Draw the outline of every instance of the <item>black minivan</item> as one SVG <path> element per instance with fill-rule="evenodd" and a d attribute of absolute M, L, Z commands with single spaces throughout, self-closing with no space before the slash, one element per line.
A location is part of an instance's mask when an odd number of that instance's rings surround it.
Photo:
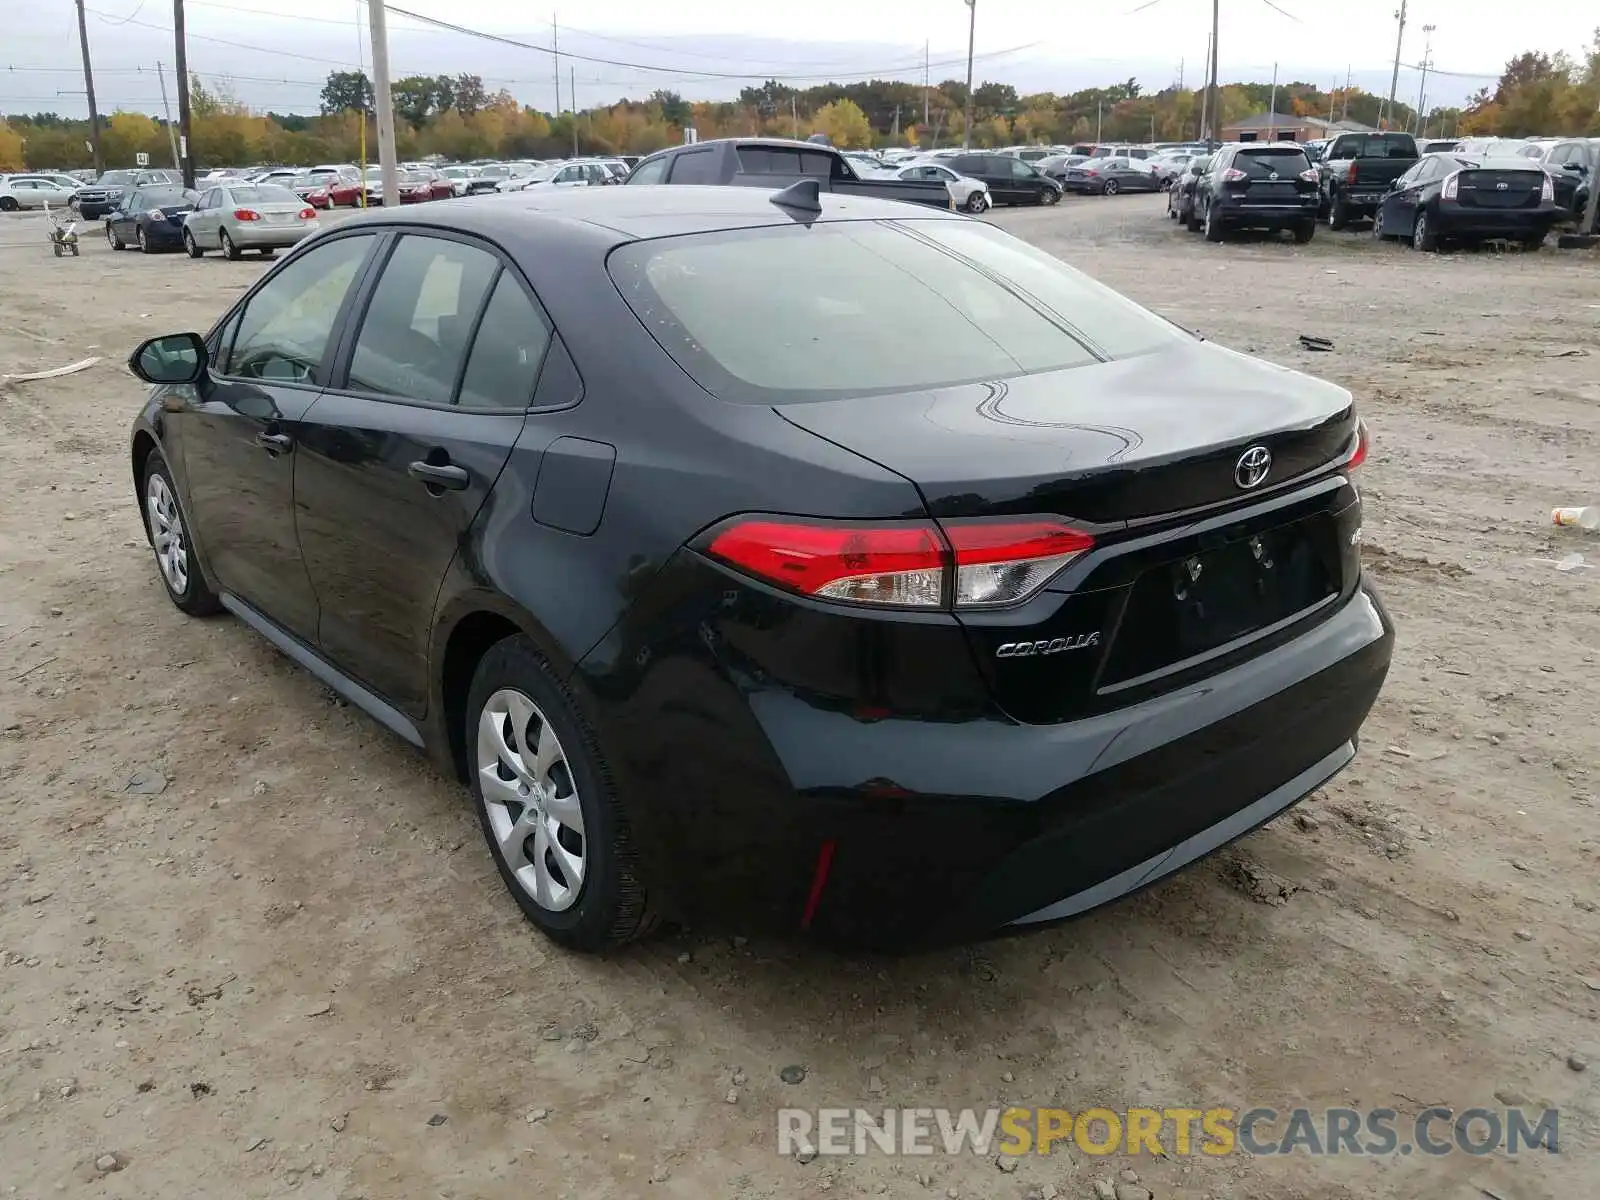
<path fill-rule="evenodd" d="M 1031 164 L 1003 154 L 985 153 L 966 153 L 943 160 L 943 164 L 963 175 L 980 179 L 988 184 L 993 204 L 1054 204 L 1060 200 L 1063 190 L 1061 184 L 1043 174 Z"/>

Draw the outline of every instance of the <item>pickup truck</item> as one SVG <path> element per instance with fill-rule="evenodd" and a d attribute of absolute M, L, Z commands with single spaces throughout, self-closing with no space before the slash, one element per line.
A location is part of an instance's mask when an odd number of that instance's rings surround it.
<path fill-rule="evenodd" d="M 1354 219 L 1372 217 L 1395 181 L 1415 164 L 1420 156 L 1415 138 L 1406 132 L 1373 132 L 1340 134 L 1327 145 L 1317 166 L 1321 180 L 1320 214 L 1333 230 L 1345 229 Z"/>
<path fill-rule="evenodd" d="M 691 143 L 662 150 L 640 161 L 626 179 L 626 187 L 666 184 L 730 185 L 784 188 L 803 179 L 815 179 L 821 191 L 917 203 L 947 209 L 953 206 L 951 194 L 943 182 L 860 177 L 840 151 L 821 144 L 771 138 L 728 138 Z"/>

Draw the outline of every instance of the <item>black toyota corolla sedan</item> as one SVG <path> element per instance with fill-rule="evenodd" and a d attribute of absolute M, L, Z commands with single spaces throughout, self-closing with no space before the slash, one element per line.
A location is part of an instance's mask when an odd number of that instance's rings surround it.
<path fill-rule="evenodd" d="M 301 243 L 202 333 L 152 338 L 129 361 L 154 388 L 132 430 L 131 467 L 160 576 L 174 604 L 196 616 L 225 609 L 469 786 L 503 881 L 530 920 L 561 944 L 596 951 L 643 933 L 661 916 L 737 930 L 802 930 L 850 944 L 902 945 L 1069 917 L 1156 881 L 1276 816 L 1349 763 L 1390 661 L 1393 628 L 1360 571 L 1361 508 L 1354 479 L 1368 447 L 1350 395 L 1338 387 L 1198 340 L 1030 246 L 974 219 L 879 200 L 828 196 L 805 181 L 781 192 L 739 188 L 604 188 L 448 202 L 354 219 Z"/>

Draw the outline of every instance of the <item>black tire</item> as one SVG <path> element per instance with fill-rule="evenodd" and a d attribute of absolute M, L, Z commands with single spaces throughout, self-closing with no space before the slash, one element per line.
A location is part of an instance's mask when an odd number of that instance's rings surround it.
<path fill-rule="evenodd" d="M 1208 204 L 1204 220 L 1204 236 L 1206 241 L 1214 243 L 1221 243 L 1225 236 L 1225 229 L 1221 222 L 1216 218 L 1214 208 Z"/>
<path fill-rule="evenodd" d="M 1046 206 L 1050 206 L 1058 203 L 1061 197 L 1061 193 L 1052 188 L 1040 193 L 1039 204 Z"/>
<path fill-rule="evenodd" d="M 274 258 L 276 252 L 274 248 L 263 248 L 260 250 L 260 254 L 263 259 L 270 259 Z"/>
<path fill-rule="evenodd" d="M 493 645 L 476 667 L 469 693 L 464 734 L 468 752 L 471 791 L 489 849 L 505 885 L 528 920 L 558 944 L 589 954 L 604 951 L 650 934 L 659 922 L 639 873 L 626 816 L 601 747 L 576 698 L 528 638 L 519 634 Z M 533 701 L 560 742 L 583 820 L 584 877 L 572 906 L 559 911 L 544 907 L 529 895 L 505 861 L 491 822 L 489 806 L 485 800 L 476 759 L 480 719 L 489 700 L 503 689 L 514 689 Z"/>
<path fill-rule="evenodd" d="M 141 514 L 153 552 L 157 559 L 158 575 L 172 603 L 188 615 L 199 617 L 212 615 L 221 611 L 222 607 L 217 595 L 207 583 L 181 504 L 177 501 L 178 491 L 160 451 L 152 451 L 147 459 L 140 494 Z M 181 536 L 185 558 L 185 580 L 181 590 L 175 585 L 161 559 L 161 552 L 156 543 L 156 519 L 152 512 L 152 479 L 159 477 L 172 501 L 173 523 Z"/>
<path fill-rule="evenodd" d="M 1413 249 L 1422 252 L 1433 252 L 1439 248 L 1438 236 L 1433 229 L 1426 210 L 1418 212 L 1412 234 L 1411 242 Z"/>
<path fill-rule="evenodd" d="M 1351 217 L 1348 207 L 1342 195 L 1336 193 L 1331 199 L 1328 209 L 1327 218 L 1330 229 L 1337 231 L 1346 229 L 1350 223 Z"/>
<path fill-rule="evenodd" d="M 0 211 L 11 212 L 18 211 L 20 207 L 19 203 L 13 196 L 0 196 Z"/>
<path fill-rule="evenodd" d="M 1384 232 L 1383 213 L 1383 209 L 1381 205 L 1374 213 L 1372 231 L 1373 237 L 1378 240 L 1388 240 L 1388 235 Z"/>
<path fill-rule="evenodd" d="M 55 257 L 61 257 L 63 254 L 61 243 L 57 242 L 52 244 Z"/>
<path fill-rule="evenodd" d="M 1538 251 L 1545 243 L 1547 234 L 1543 233 L 1535 234 L 1521 239 L 1520 244 L 1525 251 Z"/>
<path fill-rule="evenodd" d="M 970 196 L 963 207 L 967 213 L 976 215 L 984 212 L 987 206 L 984 195 L 981 191 L 974 191 Z"/>
<path fill-rule="evenodd" d="M 1312 221 L 1305 221 L 1295 227 L 1292 232 L 1296 244 L 1307 244 L 1313 240 L 1316 230 L 1316 223 Z"/>
<path fill-rule="evenodd" d="M 231 261 L 237 261 L 242 258 L 242 253 L 232 240 L 225 230 L 219 230 L 219 247 L 226 258 Z"/>
<path fill-rule="evenodd" d="M 121 251 L 127 248 L 121 237 L 116 232 L 112 224 L 108 221 L 105 226 L 107 239 L 108 243 L 113 251 Z"/>
<path fill-rule="evenodd" d="M 1192 199 L 1187 211 L 1182 220 L 1188 232 L 1197 233 L 1201 231 L 1202 227 L 1198 214 L 1198 206 Z"/>
<path fill-rule="evenodd" d="M 154 252 L 148 240 L 144 227 L 142 226 L 136 226 L 136 244 L 139 251 L 144 254 L 150 254 Z"/>
<path fill-rule="evenodd" d="M 184 248 L 189 257 L 196 259 L 203 257 L 204 251 L 198 244 L 191 231 L 186 228 L 182 236 Z"/>
<path fill-rule="evenodd" d="M 1116 195 L 1120 190 L 1120 186 L 1117 180 L 1113 179 L 1107 179 L 1102 186 L 1102 194 L 1107 196 Z"/>

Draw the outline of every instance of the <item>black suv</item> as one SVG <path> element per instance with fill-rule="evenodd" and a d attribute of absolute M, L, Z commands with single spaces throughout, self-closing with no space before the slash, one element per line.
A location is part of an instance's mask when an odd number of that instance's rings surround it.
<path fill-rule="evenodd" d="M 209 331 L 151 338 L 129 363 L 154 389 L 133 422 L 130 470 L 165 592 L 187 614 L 227 611 L 469 786 L 490 851 L 511 894 L 534 923 L 564 945 L 600 950 L 646 931 L 660 913 L 737 932 L 770 927 L 877 944 L 955 937 L 1071 916 L 1150 884 L 1273 818 L 1348 765 L 1391 658 L 1392 628 L 1360 570 L 1361 501 L 1352 480 L 1368 449 L 1349 391 L 1203 342 L 1002 230 L 950 212 L 800 185 L 788 189 L 643 187 L 555 189 L 503 203 L 443 203 L 355 218 L 310 238 L 234 300 Z"/>
<path fill-rule="evenodd" d="M 1198 181 L 1189 219 L 1189 228 L 1203 228 L 1208 241 L 1221 242 L 1228 231 L 1249 228 L 1292 231 L 1296 242 L 1309 243 L 1315 233 L 1320 198 L 1319 175 L 1303 149 L 1294 143 L 1233 143 L 1220 147 L 1212 157 L 1208 171 Z"/>
<path fill-rule="evenodd" d="M 989 187 L 991 199 L 994 204 L 1056 204 L 1064 193 L 1062 184 L 1044 174 L 1032 164 L 1004 154 L 974 152 L 939 159 L 941 163 L 962 175 L 983 180 Z"/>

